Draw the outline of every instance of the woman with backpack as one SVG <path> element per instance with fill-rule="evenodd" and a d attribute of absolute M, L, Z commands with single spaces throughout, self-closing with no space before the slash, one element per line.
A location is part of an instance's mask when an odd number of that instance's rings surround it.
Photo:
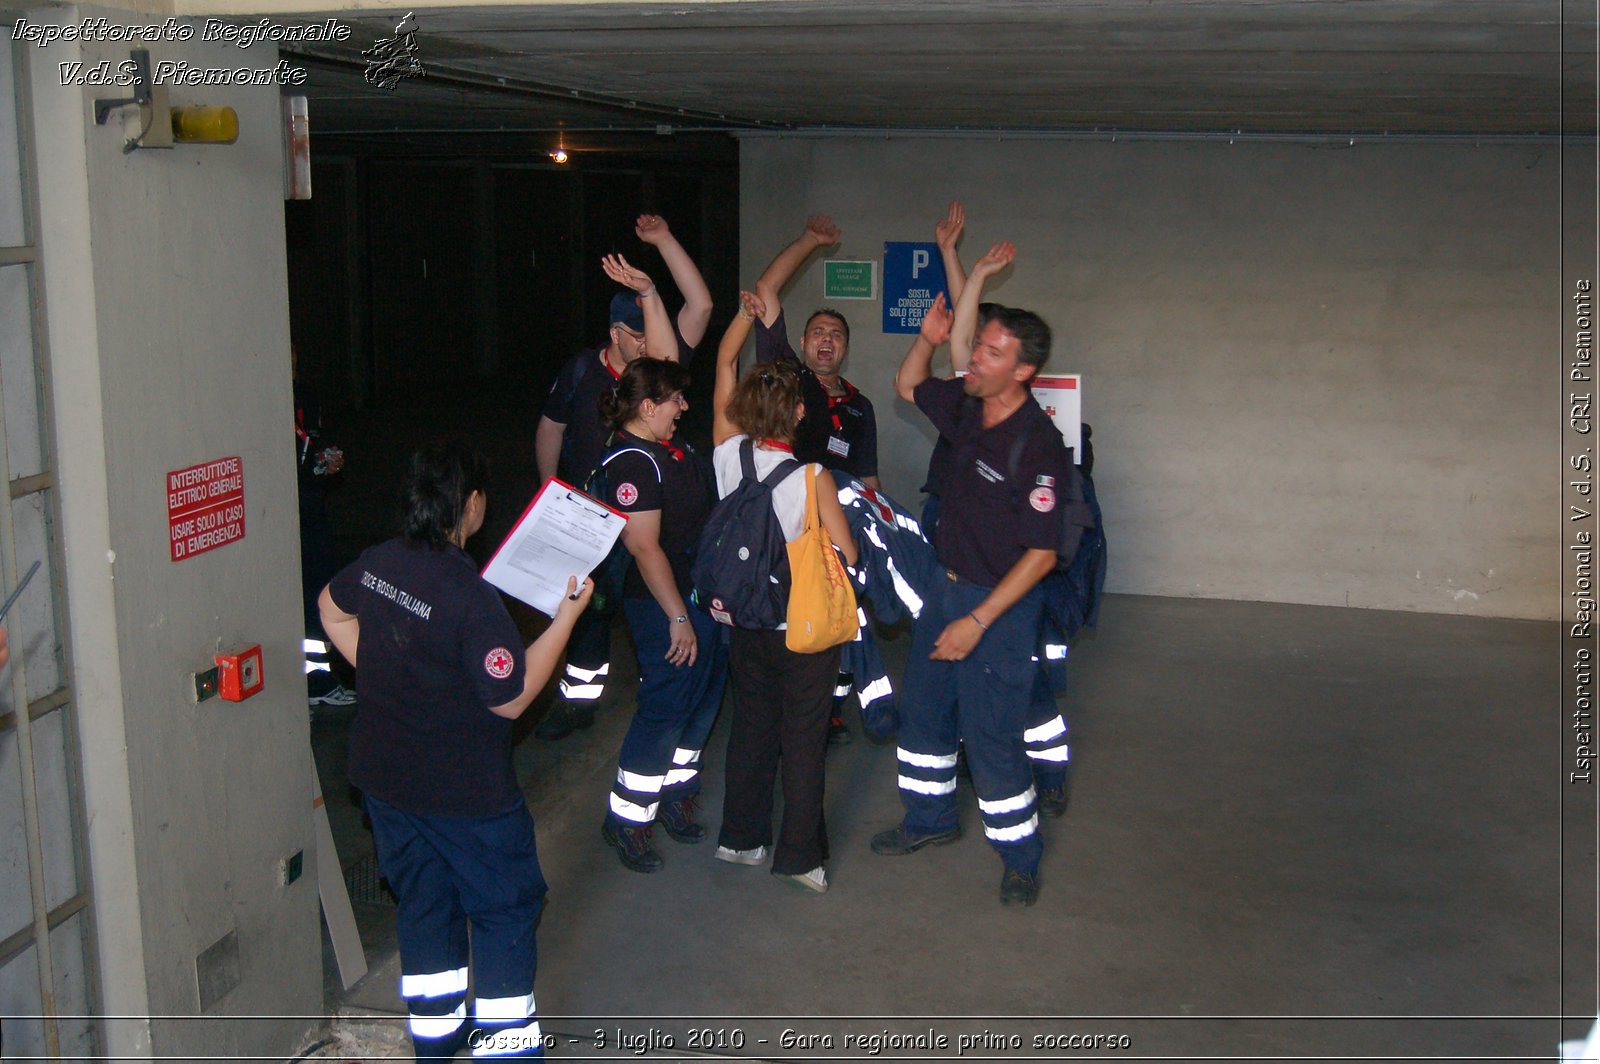
<path fill-rule="evenodd" d="M 824 768 L 829 722 L 841 651 L 838 646 L 810 655 L 788 650 L 784 631 L 731 628 L 730 665 L 735 714 L 728 744 L 724 811 L 716 858 L 736 864 L 759 865 L 772 853 L 772 873 L 818 893 L 826 891 L 827 840 L 823 814 Z M 746 480 L 745 461 L 751 458 L 756 476 L 764 478 L 793 457 L 794 432 L 804 413 L 798 376 L 791 366 L 780 363 L 759 364 L 743 381 L 738 380 L 738 355 L 755 319 L 764 315 L 764 302 L 749 292 L 740 292 L 741 308 L 719 345 L 714 395 L 713 460 L 719 496 L 726 498 Z M 796 470 L 773 487 L 770 501 L 787 541 L 795 541 L 803 532 L 807 502 L 804 470 Z M 852 565 L 857 551 L 829 473 L 819 465 L 811 466 L 822 523 Z M 775 846 L 772 827 L 773 789 L 780 766 L 784 808 Z"/>
<path fill-rule="evenodd" d="M 657 872 L 663 862 L 650 843 L 653 825 L 658 820 L 675 841 L 698 844 L 706 830 L 695 821 L 703 745 L 720 707 L 726 673 L 726 650 L 715 623 L 701 610 L 688 608 L 693 547 L 712 505 L 711 490 L 693 450 L 676 435 L 676 423 L 688 405 L 683 394 L 691 376 L 680 364 L 642 357 L 631 362 L 611 390 L 599 399 L 599 414 L 613 434 L 594 481 L 606 503 L 629 515 L 621 540 L 631 558 L 622 585 L 622 605 L 636 647 L 641 679 L 634 718 L 623 742 L 602 834 L 628 869 L 643 873 Z"/>

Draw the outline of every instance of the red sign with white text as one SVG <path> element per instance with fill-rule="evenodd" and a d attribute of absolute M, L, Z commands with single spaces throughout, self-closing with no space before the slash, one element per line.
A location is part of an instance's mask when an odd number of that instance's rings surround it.
<path fill-rule="evenodd" d="M 235 456 L 204 463 L 166 474 L 171 560 L 177 562 L 214 549 L 243 538 L 245 534 L 244 493 L 241 457 Z"/>

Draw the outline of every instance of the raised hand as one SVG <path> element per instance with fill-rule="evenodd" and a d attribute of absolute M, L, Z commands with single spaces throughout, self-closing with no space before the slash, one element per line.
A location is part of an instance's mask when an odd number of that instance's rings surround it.
<path fill-rule="evenodd" d="M 602 266 L 608 277 L 627 288 L 642 294 L 653 288 L 653 283 L 648 275 L 629 264 L 621 254 L 613 254 L 602 257 Z"/>
<path fill-rule="evenodd" d="M 807 219 L 805 235 L 809 237 L 816 246 L 821 247 L 831 246 L 838 243 L 842 235 L 841 231 L 835 224 L 829 215 L 821 214 L 811 216 Z"/>
<path fill-rule="evenodd" d="M 932 304 L 925 311 L 921 321 L 920 336 L 935 348 L 949 341 L 954 316 L 947 304 L 945 294 L 941 291 Z"/>
<path fill-rule="evenodd" d="M 1013 243 L 1006 241 L 994 244 L 985 255 L 975 262 L 971 271 L 971 279 L 985 278 L 998 272 L 1014 261 L 1016 254 L 1016 249 Z"/>
<path fill-rule="evenodd" d="M 965 219 L 964 208 L 960 202 L 954 200 L 950 203 L 946 217 L 936 223 L 935 232 L 937 245 L 944 251 L 952 250 L 959 239 L 964 228 Z"/>
<path fill-rule="evenodd" d="M 740 314 L 747 321 L 763 317 L 766 312 L 766 303 L 757 295 L 748 291 L 741 290 L 739 294 L 740 304 Z"/>
<path fill-rule="evenodd" d="M 661 242 L 672 237 L 667 222 L 661 215 L 646 213 L 641 215 L 637 218 L 635 232 L 639 239 L 647 244 L 659 246 Z"/>

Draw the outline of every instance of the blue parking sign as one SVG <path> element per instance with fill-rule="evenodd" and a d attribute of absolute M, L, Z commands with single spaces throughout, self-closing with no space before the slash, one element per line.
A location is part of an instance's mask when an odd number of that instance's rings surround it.
<path fill-rule="evenodd" d="M 945 293 L 948 304 L 947 281 L 938 246 L 931 242 L 885 242 L 883 265 L 883 333 L 915 333 L 919 331 L 923 314 L 940 293 Z"/>

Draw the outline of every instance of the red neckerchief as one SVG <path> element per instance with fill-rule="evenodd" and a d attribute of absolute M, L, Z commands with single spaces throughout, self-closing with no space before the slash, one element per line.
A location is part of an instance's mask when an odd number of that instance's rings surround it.
<path fill-rule="evenodd" d="M 681 462 L 685 455 L 684 450 L 676 445 L 670 440 L 658 440 L 657 442 L 668 451 L 675 460 Z"/>
<path fill-rule="evenodd" d="M 842 422 L 839 414 L 835 411 L 835 407 L 845 404 L 852 400 L 857 393 L 857 389 L 849 382 L 842 377 L 838 380 L 845 390 L 843 395 L 835 396 L 824 389 L 827 399 L 827 405 L 835 431 L 842 431 Z"/>
<path fill-rule="evenodd" d="M 621 374 L 616 370 L 612 368 L 606 355 L 608 347 L 601 347 L 599 354 L 599 359 L 600 363 L 610 375 L 614 382 L 620 380 Z"/>
<path fill-rule="evenodd" d="M 766 448 L 784 451 L 793 454 L 793 449 L 792 445 L 768 438 L 759 441 L 760 445 Z"/>

